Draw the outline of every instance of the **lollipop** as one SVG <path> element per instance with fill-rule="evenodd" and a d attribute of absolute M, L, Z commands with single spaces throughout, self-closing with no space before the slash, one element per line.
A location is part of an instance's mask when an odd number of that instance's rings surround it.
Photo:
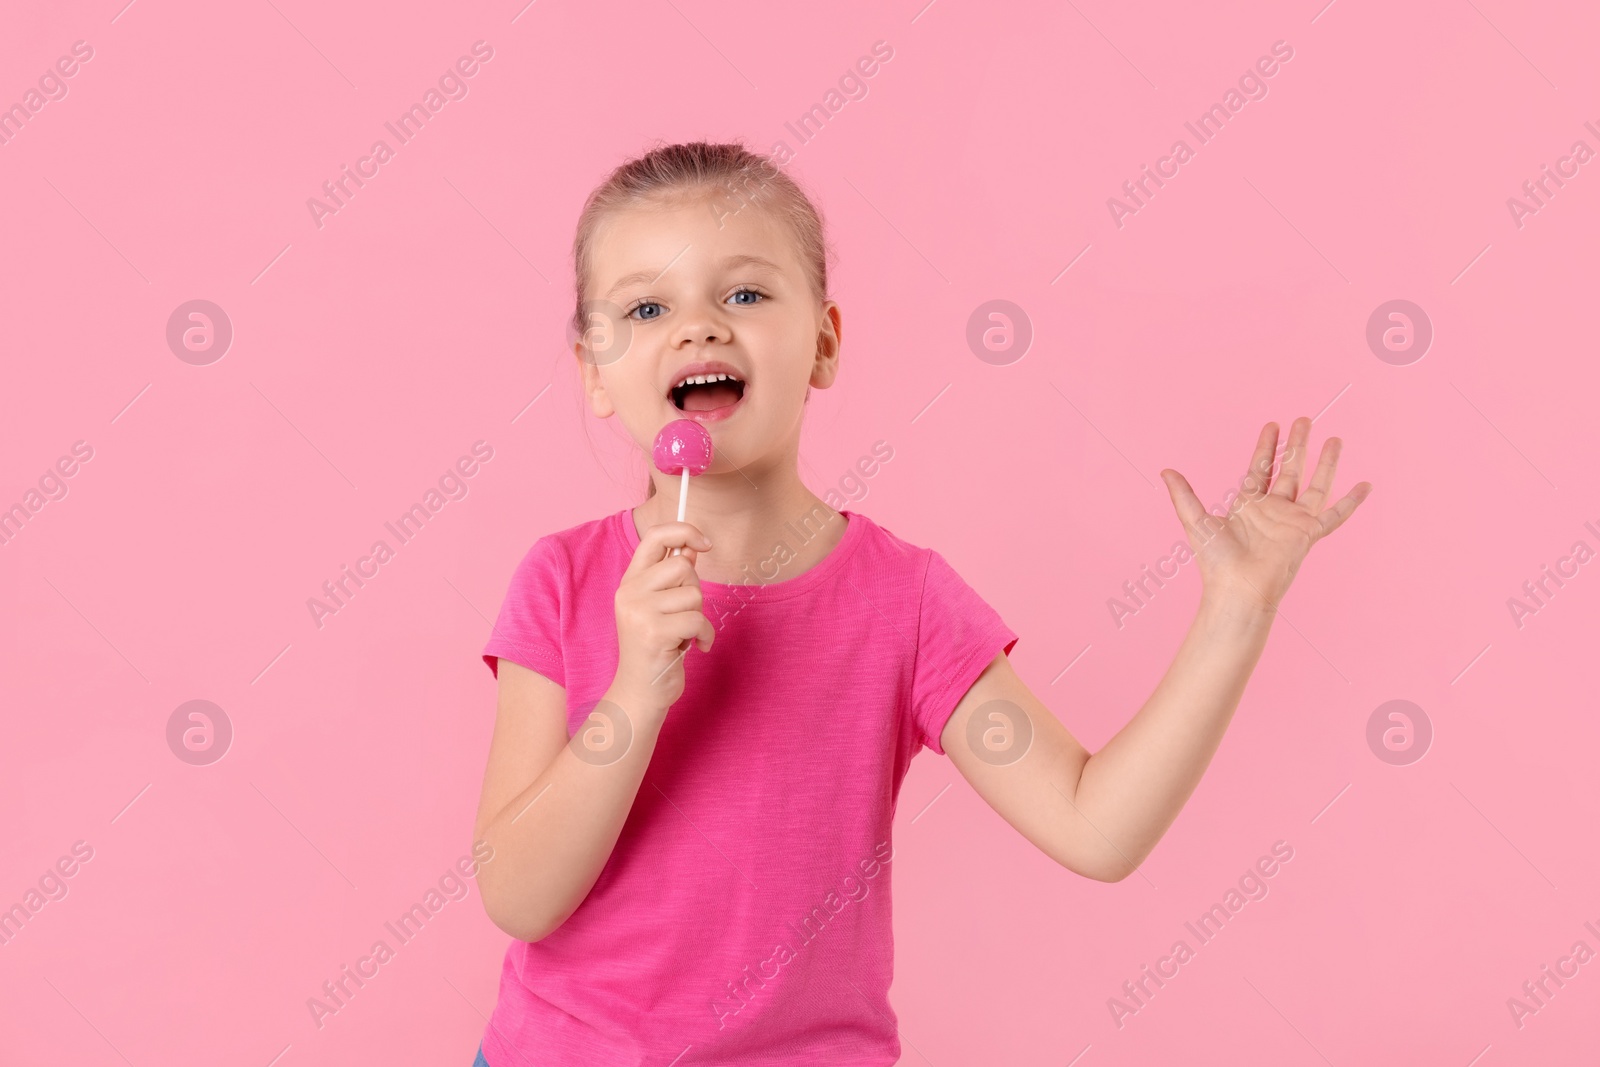
<path fill-rule="evenodd" d="M 688 489 L 690 476 L 704 473 L 712 463 L 712 441 L 710 435 L 699 422 L 689 419 L 678 419 L 666 424 L 657 435 L 653 448 L 653 460 L 658 470 L 667 475 L 681 475 L 677 520 L 681 522 L 685 520 Z M 675 548 L 671 554 L 679 554 L 680 550 Z"/>

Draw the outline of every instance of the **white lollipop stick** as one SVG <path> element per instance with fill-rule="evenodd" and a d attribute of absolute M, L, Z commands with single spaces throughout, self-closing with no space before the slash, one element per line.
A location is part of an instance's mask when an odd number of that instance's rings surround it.
<path fill-rule="evenodd" d="M 680 493 L 677 512 L 677 521 L 681 522 L 685 521 L 687 499 L 690 477 L 689 469 L 684 468 L 681 473 Z M 669 554 L 678 556 L 682 551 L 680 547 L 674 547 Z"/>

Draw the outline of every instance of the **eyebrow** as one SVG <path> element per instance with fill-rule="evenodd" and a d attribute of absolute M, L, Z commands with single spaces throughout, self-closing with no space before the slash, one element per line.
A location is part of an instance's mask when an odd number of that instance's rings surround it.
<path fill-rule="evenodd" d="M 760 256 L 748 254 L 741 254 L 727 257 L 720 265 L 720 269 L 726 270 L 744 267 L 752 267 L 775 274 L 781 274 L 783 269 L 771 261 Z M 642 282 L 653 283 L 671 268 L 672 262 L 659 270 L 640 270 L 621 277 L 607 292 L 608 297 L 627 287 Z"/>

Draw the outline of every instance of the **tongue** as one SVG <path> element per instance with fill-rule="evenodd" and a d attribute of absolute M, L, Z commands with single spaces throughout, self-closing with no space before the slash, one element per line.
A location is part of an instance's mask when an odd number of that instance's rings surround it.
<path fill-rule="evenodd" d="M 683 411 L 705 411 L 734 404 L 741 397 L 736 388 L 726 383 L 719 383 L 691 386 L 686 390 L 683 402 Z"/>

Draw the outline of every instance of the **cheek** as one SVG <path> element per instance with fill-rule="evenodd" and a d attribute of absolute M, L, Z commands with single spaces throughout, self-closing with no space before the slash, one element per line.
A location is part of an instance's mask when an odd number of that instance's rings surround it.
<path fill-rule="evenodd" d="M 600 367 L 600 380 L 611 408 L 622 413 L 649 409 L 664 398 L 656 396 L 656 385 L 650 373 L 644 369 L 651 364 L 636 351 L 630 351 L 612 365 Z"/>
<path fill-rule="evenodd" d="M 760 410 L 762 419 L 772 420 L 774 425 L 781 423 L 787 424 L 801 417 L 806 408 L 809 385 L 809 366 L 796 359 L 790 359 L 781 367 L 766 365 L 760 386 L 747 396 L 747 400 L 753 400 L 752 406 Z"/>
<path fill-rule="evenodd" d="M 817 351 L 814 325 L 808 316 L 794 315 L 771 322 L 746 338 L 751 357 L 763 374 L 763 379 L 773 384 L 773 388 L 758 391 L 767 395 L 760 397 L 762 407 L 802 410 Z"/>

